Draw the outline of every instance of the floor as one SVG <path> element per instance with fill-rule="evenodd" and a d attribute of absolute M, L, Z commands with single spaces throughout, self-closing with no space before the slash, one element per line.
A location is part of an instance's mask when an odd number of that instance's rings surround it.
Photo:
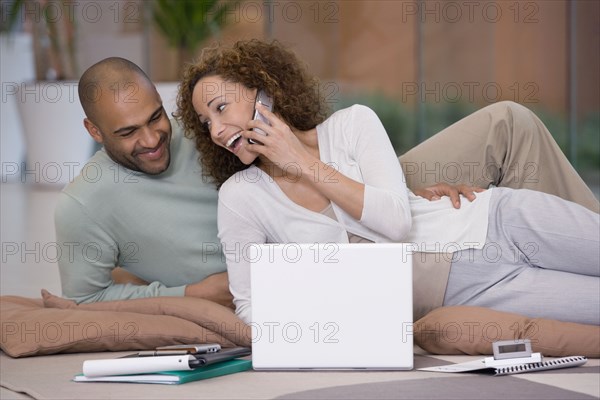
<path fill-rule="evenodd" d="M 1 228 L 0 232 L 2 245 L 1 254 L 0 283 L 0 295 L 16 295 L 39 298 L 41 288 L 46 289 L 54 294 L 61 294 L 61 289 L 57 261 L 62 254 L 58 254 L 54 230 L 53 212 L 61 187 L 48 186 L 37 186 L 18 183 L 1 183 L 0 188 Z"/>
<path fill-rule="evenodd" d="M 0 383 L 0 399 L 6 399 L 107 399 L 331 399 L 458 399 L 463 400 L 534 399 L 557 400 L 578 399 L 597 400 L 600 394 L 599 359 L 589 359 L 583 367 L 497 377 L 472 374 L 453 374 L 421 371 L 417 369 L 481 359 L 477 356 L 438 356 L 428 355 L 419 348 L 415 348 L 415 369 L 411 371 L 249 371 L 181 385 L 162 385 L 107 383 L 75 383 L 70 381 L 75 374 L 81 374 L 83 361 L 118 357 L 131 352 L 122 352 L 109 355 L 105 353 L 79 353 L 14 359 L 0 353 L 0 364 L 4 365 Z"/>

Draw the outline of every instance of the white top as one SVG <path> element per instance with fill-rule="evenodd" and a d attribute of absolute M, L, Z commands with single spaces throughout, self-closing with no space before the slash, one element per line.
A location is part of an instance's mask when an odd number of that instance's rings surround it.
<path fill-rule="evenodd" d="M 245 322 L 251 322 L 250 295 L 250 258 L 247 253 L 250 243 L 348 243 L 348 232 L 375 242 L 405 242 L 426 243 L 429 250 L 435 251 L 435 243 L 442 239 L 451 242 L 484 242 L 487 228 L 488 191 L 473 203 L 464 202 L 458 217 L 449 201 L 430 202 L 413 195 L 409 206 L 409 194 L 401 167 L 383 126 L 374 112 L 365 106 L 356 105 L 337 112 L 317 127 L 320 158 L 350 178 L 365 184 L 364 205 L 361 220 L 356 220 L 336 205 L 332 204 L 337 221 L 323 214 L 306 209 L 289 199 L 268 174 L 253 166 L 230 177 L 222 186 L 219 193 L 218 220 L 219 237 L 223 246 L 236 312 Z M 456 222 L 457 218 L 468 219 L 469 225 L 478 229 L 465 228 L 465 221 Z M 410 208 L 414 202 L 415 212 L 411 219 Z M 421 226 L 413 227 L 414 233 L 409 233 L 414 222 Z M 329 179 L 325 176 L 321 180 Z"/>
<path fill-rule="evenodd" d="M 412 231 L 403 241 L 413 243 L 415 251 L 437 253 L 452 253 L 456 251 L 471 248 L 482 249 L 487 236 L 489 204 L 493 188 L 480 193 L 476 193 L 477 199 L 471 202 L 461 195 L 461 206 L 458 210 L 453 208 L 450 198 L 445 196 L 436 201 L 431 201 L 409 192 L 410 205 L 412 214 Z"/>

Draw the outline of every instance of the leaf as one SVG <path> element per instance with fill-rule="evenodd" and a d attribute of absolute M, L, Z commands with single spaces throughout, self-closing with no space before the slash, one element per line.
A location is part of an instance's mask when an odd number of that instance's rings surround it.
<path fill-rule="evenodd" d="M 220 30 L 227 22 L 227 15 L 240 1 L 200 0 L 154 0 L 153 17 L 157 27 L 171 46 L 189 51 L 194 51 L 204 41 Z"/>
<path fill-rule="evenodd" d="M 2 22 L 6 21 L 6 25 L 0 23 L 0 32 L 9 32 L 14 29 L 15 26 L 21 15 L 20 10 L 24 4 L 26 0 L 15 0 L 11 5 L 8 11 L 8 18 L 6 18 L 4 14 L 0 17 Z M 3 6 L 0 11 L 4 12 L 5 8 Z"/>

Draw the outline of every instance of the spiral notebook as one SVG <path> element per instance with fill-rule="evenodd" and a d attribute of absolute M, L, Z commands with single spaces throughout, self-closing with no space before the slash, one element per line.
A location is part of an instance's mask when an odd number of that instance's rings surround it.
<path fill-rule="evenodd" d="M 489 373 L 496 376 L 523 373 L 564 368 L 575 367 L 583 365 L 587 362 L 587 358 L 583 356 L 570 356 L 538 362 L 523 364 L 508 365 L 499 367 L 487 367 L 483 359 L 469 362 L 448 365 L 435 367 L 421 368 L 418 370 L 423 371 L 452 373 L 469 372 L 482 372 Z"/>

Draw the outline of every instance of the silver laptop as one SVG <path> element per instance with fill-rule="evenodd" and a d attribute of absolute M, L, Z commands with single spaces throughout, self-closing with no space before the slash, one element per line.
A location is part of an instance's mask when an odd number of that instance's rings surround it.
<path fill-rule="evenodd" d="M 412 254 L 410 245 L 402 244 L 272 244 L 252 245 L 249 254 L 251 264 L 252 318 L 252 358 L 254 370 L 307 369 L 355 369 L 400 370 L 413 369 L 412 303 Z"/>

